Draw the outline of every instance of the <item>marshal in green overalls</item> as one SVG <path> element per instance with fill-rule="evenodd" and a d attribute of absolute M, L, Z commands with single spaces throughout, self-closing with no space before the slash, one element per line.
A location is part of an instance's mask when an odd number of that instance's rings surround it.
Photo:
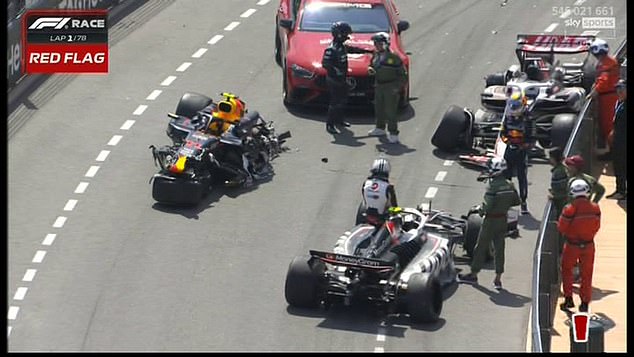
<path fill-rule="evenodd" d="M 376 128 L 384 130 L 386 125 L 390 135 L 398 135 L 398 108 L 401 89 L 407 80 L 407 73 L 403 62 L 399 56 L 391 52 L 389 48 L 389 35 L 385 33 L 379 33 L 372 37 L 376 47 L 376 51 L 373 55 L 368 73 L 374 74 L 375 91 L 374 98 L 374 102 L 376 121 Z"/>

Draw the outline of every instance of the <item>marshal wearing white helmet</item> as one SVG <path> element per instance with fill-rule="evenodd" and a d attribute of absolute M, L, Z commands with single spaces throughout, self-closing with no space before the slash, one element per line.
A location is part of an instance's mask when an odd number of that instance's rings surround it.
<path fill-rule="evenodd" d="M 362 189 L 363 200 L 369 222 L 374 221 L 378 224 L 382 223 L 386 216 L 388 208 L 398 206 L 394 187 L 389 181 L 389 176 L 391 168 L 388 160 L 384 158 L 379 158 L 374 160 L 370 170 L 370 175 L 363 184 Z"/>
<path fill-rule="evenodd" d="M 512 182 L 506 178 L 503 174 L 507 167 L 506 162 L 502 157 L 492 157 L 487 163 L 487 170 L 491 179 L 488 186 L 480 209 L 480 213 L 484 217 L 471 264 L 471 272 L 467 274 L 463 274 L 459 275 L 459 280 L 468 283 L 477 283 L 477 275 L 481 269 L 485 260 L 491 242 L 493 242 L 495 253 L 494 257 L 496 277 L 493 283 L 496 289 L 502 288 L 501 276 L 504 271 L 504 245 L 508 227 L 507 222 L 507 215 L 510 207 L 520 205 L 520 198 Z"/>

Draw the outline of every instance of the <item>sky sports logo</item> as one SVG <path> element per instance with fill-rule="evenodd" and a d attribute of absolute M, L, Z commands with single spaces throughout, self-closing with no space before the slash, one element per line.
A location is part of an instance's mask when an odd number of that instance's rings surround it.
<path fill-rule="evenodd" d="M 27 74 L 43 73 L 47 74 L 64 73 L 107 73 L 109 65 L 108 56 L 109 49 L 108 42 L 107 10 L 29 10 L 23 18 L 23 41 L 24 45 L 23 68 Z"/>
<path fill-rule="evenodd" d="M 42 17 L 35 20 L 28 28 L 30 30 L 39 30 L 52 29 L 56 30 L 65 29 L 106 29 L 106 19 L 86 19 L 66 17 Z"/>

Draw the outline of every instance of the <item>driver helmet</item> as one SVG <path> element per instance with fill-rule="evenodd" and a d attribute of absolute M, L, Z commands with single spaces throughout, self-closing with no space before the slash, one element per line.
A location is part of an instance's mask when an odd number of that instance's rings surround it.
<path fill-rule="evenodd" d="M 385 47 L 389 47 L 390 43 L 390 35 L 386 32 L 379 32 L 372 36 L 372 40 L 376 46 L 377 43 L 383 43 L 387 46 Z"/>
<path fill-rule="evenodd" d="M 575 179 L 571 184 L 569 190 L 569 194 L 574 198 L 584 197 L 588 197 L 590 193 L 590 187 L 588 183 L 584 180 L 582 179 Z"/>
<path fill-rule="evenodd" d="M 519 92 L 514 92 L 516 93 L 512 93 L 507 103 L 508 107 L 508 113 L 513 116 L 517 116 L 523 114 L 526 106 L 527 100 L 523 94 Z"/>
<path fill-rule="evenodd" d="M 346 22 L 339 21 L 332 24 L 331 28 L 331 32 L 333 37 L 335 41 L 341 42 L 345 42 L 349 37 L 349 36 L 352 32 L 352 29 L 350 25 Z"/>
<path fill-rule="evenodd" d="M 505 159 L 501 157 L 493 157 L 488 160 L 486 165 L 488 173 L 493 177 L 501 175 L 507 168 L 507 164 Z"/>
<path fill-rule="evenodd" d="M 390 164 L 388 160 L 384 158 L 378 158 L 373 161 L 370 171 L 372 175 L 382 177 L 386 179 L 390 177 L 389 176 L 391 168 Z"/>
<path fill-rule="evenodd" d="M 605 40 L 598 38 L 597 38 L 590 44 L 590 48 L 589 48 L 591 53 L 596 56 L 600 55 L 604 55 L 608 54 L 609 49 L 609 45 L 608 44 Z"/>

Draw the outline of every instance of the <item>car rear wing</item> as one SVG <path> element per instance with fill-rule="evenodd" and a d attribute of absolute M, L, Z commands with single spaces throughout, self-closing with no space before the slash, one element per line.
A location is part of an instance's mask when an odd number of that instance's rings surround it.
<path fill-rule="evenodd" d="M 375 271 L 380 272 L 395 270 L 397 262 L 391 262 L 378 259 L 360 257 L 330 252 L 310 250 L 310 255 L 314 258 L 319 259 L 324 262 L 333 265 L 353 267 Z"/>
<path fill-rule="evenodd" d="M 552 34 L 548 35 L 536 34 L 518 34 L 516 51 L 530 52 L 533 53 L 552 53 L 571 54 L 587 52 L 589 51 L 590 44 L 596 37 L 593 35 L 574 35 Z"/>

